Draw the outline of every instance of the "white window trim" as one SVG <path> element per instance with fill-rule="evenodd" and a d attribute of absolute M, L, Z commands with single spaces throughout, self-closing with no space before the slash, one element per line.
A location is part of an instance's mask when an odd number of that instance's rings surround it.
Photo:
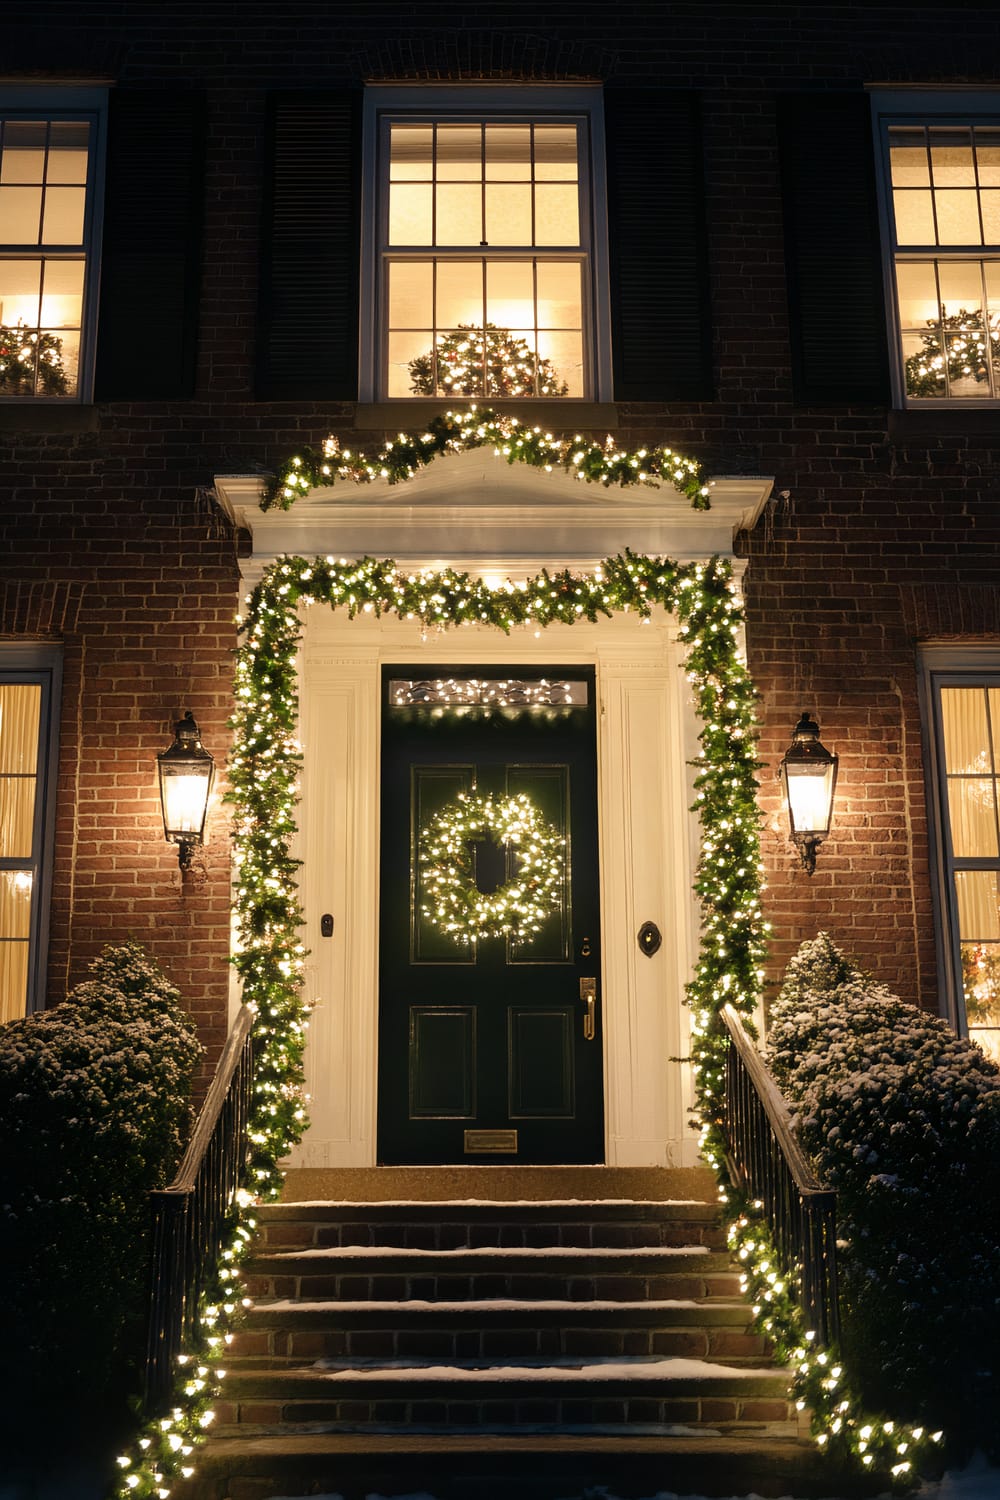
<path fill-rule="evenodd" d="M 35 811 L 31 858 L 24 864 L 35 872 L 30 931 L 26 1014 L 45 1008 L 49 927 L 56 816 L 56 796 L 62 675 L 62 653 L 59 647 L 36 644 L 0 646 L 0 682 L 38 683 L 41 687 L 40 726 Z"/>
<path fill-rule="evenodd" d="M 929 644 L 918 648 L 918 683 L 925 748 L 924 768 L 928 812 L 929 846 L 936 939 L 939 992 L 945 1014 L 959 1035 L 967 1036 L 969 1030 L 964 1006 L 958 914 L 955 905 L 953 873 L 955 864 L 950 854 L 945 811 L 947 794 L 945 778 L 939 688 L 943 686 L 981 685 L 985 677 L 995 676 L 1000 686 L 1000 645 Z"/>
<path fill-rule="evenodd" d="M 91 160 L 92 172 L 83 237 L 85 264 L 84 290 L 81 323 L 81 349 L 76 393 L 72 396 L 52 396 L 40 395 L 0 397 L 0 405 L 55 406 L 62 407 L 92 403 L 96 360 L 97 321 L 100 281 L 100 256 L 102 239 L 107 129 L 108 90 L 104 88 L 46 85 L 40 87 L 0 85 L 0 113 L 57 120 L 61 116 L 85 114 L 93 124 Z"/>
<path fill-rule="evenodd" d="M 1000 408 L 1000 398 L 987 399 L 976 397 L 911 398 L 906 395 L 896 288 L 894 245 L 895 241 L 890 182 L 888 128 L 890 124 L 947 124 L 984 123 L 994 120 L 1000 126 L 1000 89 L 988 92 L 976 89 L 953 89 L 934 91 L 922 88 L 871 91 L 880 236 L 882 254 L 893 408 L 913 410 L 994 410 Z M 980 258 L 991 253 L 984 247 L 970 247 L 970 257 L 976 249 Z"/>
<path fill-rule="evenodd" d="M 589 330 L 588 348 L 592 389 L 582 398 L 560 397 L 557 404 L 571 414 L 575 406 L 612 401 L 610 313 L 603 96 L 600 86 L 561 85 L 527 86 L 482 83 L 474 85 L 409 86 L 370 84 L 365 89 L 362 134 L 362 170 L 359 370 L 359 398 L 362 403 L 390 404 L 402 414 L 418 402 L 441 398 L 405 397 L 390 399 L 381 391 L 380 276 L 378 145 L 380 115 L 391 111 L 532 114 L 536 111 L 583 115 L 588 118 L 590 233 L 590 267 L 589 308 L 585 323 Z M 501 407 L 510 403 L 497 397 L 489 404 Z M 528 398 L 532 403 L 546 398 Z"/>

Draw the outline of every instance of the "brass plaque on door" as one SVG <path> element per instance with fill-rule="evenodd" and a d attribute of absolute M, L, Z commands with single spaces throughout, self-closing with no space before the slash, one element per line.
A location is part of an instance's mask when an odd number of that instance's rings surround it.
<path fill-rule="evenodd" d="M 518 1131 L 514 1129 L 481 1130 L 468 1129 L 464 1130 L 464 1154 L 509 1154 L 516 1153 L 518 1148 Z"/>

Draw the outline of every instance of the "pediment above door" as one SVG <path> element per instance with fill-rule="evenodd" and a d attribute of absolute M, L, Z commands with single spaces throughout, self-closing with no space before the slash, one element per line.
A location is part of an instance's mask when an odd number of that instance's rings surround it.
<path fill-rule="evenodd" d="M 252 534 L 252 554 L 244 560 L 244 575 L 252 579 L 281 554 L 391 557 L 411 567 L 448 565 L 476 572 L 495 567 L 512 572 L 544 566 L 567 566 L 579 571 L 624 550 L 686 562 L 717 555 L 732 558 L 735 533 L 753 527 L 770 495 L 773 479 L 755 476 L 720 476 L 711 480 L 710 510 L 698 511 L 669 485 L 622 488 L 581 482 L 559 470 L 551 473 L 502 461 L 483 448 L 443 457 L 404 483 L 393 485 L 382 479 L 361 486 L 348 482 L 302 493 L 290 511 L 260 511 L 260 476 L 219 475 L 214 482 L 222 506 Z"/>

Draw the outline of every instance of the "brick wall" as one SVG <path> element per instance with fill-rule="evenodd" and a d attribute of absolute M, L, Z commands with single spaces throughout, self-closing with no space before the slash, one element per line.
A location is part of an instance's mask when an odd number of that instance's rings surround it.
<path fill-rule="evenodd" d="M 920 638 L 997 639 L 997 428 L 990 414 L 891 414 L 882 409 L 803 409 L 792 402 L 780 191 L 775 153 L 775 95 L 786 89 L 851 86 L 861 80 L 986 83 L 1000 28 L 995 6 L 686 5 L 577 3 L 538 8 L 502 0 L 485 11 L 439 0 L 417 11 L 355 0 L 337 7 L 192 4 L 85 6 L 63 0 L 16 1 L 5 14 L 5 73 L 28 78 L 95 75 L 134 84 L 207 88 L 209 137 L 198 394 L 191 402 L 110 405 L 60 414 L 0 412 L 6 490 L 0 510 L 0 580 L 7 583 L 0 638 L 60 637 L 66 656 L 50 983 L 55 1000 L 107 939 L 134 933 L 165 963 L 216 1047 L 225 1029 L 228 869 L 224 814 L 216 803 L 203 864 L 183 887 L 159 829 L 153 757 L 168 743 L 173 718 L 191 707 L 217 760 L 225 756 L 238 539 L 200 493 L 216 473 L 260 470 L 332 429 L 358 441 L 351 406 L 252 401 L 265 91 L 368 77 L 616 78 L 703 89 L 717 401 L 621 407 L 621 442 L 668 441 L 720 473 L 774 474 L 778 499 L 746 543 L 750 661 L 760 688 L 768 911 L 775 925 L 774 967 L 822 925 L 909 999 L 936 1006 L 924 791 L 914 663 Z M 809 879 L 779 825 L 774 771 L 800 710 L 811 709 L 842 763 L 835 829 Z"/>

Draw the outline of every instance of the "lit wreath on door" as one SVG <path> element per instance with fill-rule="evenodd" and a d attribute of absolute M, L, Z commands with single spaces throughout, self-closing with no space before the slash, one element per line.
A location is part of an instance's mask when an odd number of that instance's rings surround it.
<path fill-rule="evenodd" d="M 420 834 L 418 856 L 423 898 L 421 912 L 434 926 L 463 946 L 477 939 L 507 935 L 516 946 L 537 934 L 546 918 L 558 907 L 564 879 L 564 840 L 525 794 L 502 797 L 465 791 L 435 815 Z M 475 884 L 473 842 L 486 836 L 501 846 L 512 846 L 517 853 L 518 872 L 489 895 L 482 893 Z"/>

